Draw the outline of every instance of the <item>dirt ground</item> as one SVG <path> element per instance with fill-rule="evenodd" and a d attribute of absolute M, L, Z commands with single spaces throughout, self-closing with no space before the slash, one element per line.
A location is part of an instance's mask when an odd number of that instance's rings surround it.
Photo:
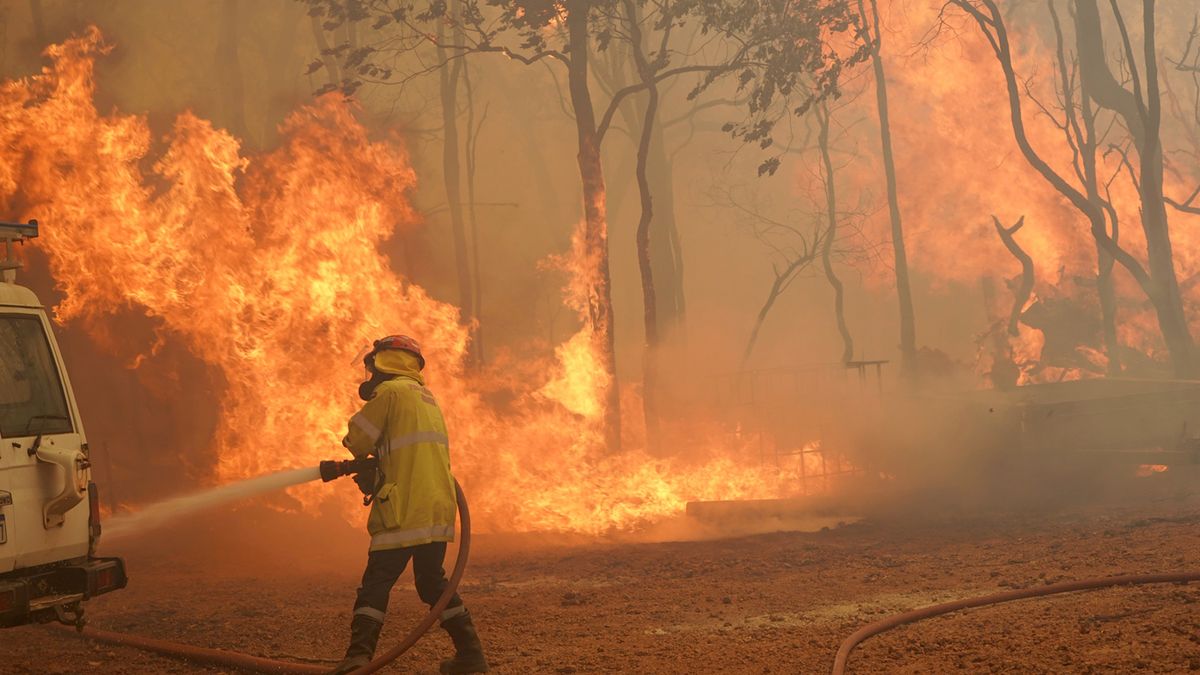
<path fill-rule="evenodd" d="M 479 627 L 496 673 L 827 673 L 840 641 L 863 624 L 914 607 L 1008 589 L 1104 575 L 1200 570 L 1200 487 L 1193 478 L 1158 484 L 1150 477 L 1136 494 L 1099 504 L 1088 500 L 1051 509 L 995 509 L 983 516 L 936 509 L 885 509 L 856 523 L 815 532 L 780 532 L 702 541 L 661 542 L 565 541 L 555 536 L 478 536 L 463 593 Z M 91 601 L 88 616 L 95 627 L 272 657 L 332 664 L 344 646 L 353 591 L 365 557 L 365 537 L 354 530 L 261 509 L 244 508 L 187 521 L 137 540 L 106 542 L 106 552 L 126 557 L 132 581 L 126 590 Z M 866 641 L 850 658 L 851 673 L 1003 672 L 1007 673 L 1180 672 L 1200 670 L 1200 584 L 1151 586 L 1058 596 L 972 610 L 907 626 Z M 132 649 L 96 643 L 35 625 L 0 632 L 0 671 L 7 673 L 166 673 L 219 672 Z M 441 631 L 427 637 L 387 672 L 432 673 L 451 647 Z M 407 574 L 395 591 L 383 642 L 389 645 L 422 614 Z"/>

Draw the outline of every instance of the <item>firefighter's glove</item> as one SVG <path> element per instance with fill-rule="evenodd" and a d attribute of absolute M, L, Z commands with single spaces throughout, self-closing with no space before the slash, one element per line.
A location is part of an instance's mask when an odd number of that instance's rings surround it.
<path fill-rule="evenodd" d="M 354 475 L 353 479 L 356 484 L 364 496 L 369 498 L 374 495 L 376 488 L 376 470 L 372 468 L 373 469 L 362 471 Z"/>

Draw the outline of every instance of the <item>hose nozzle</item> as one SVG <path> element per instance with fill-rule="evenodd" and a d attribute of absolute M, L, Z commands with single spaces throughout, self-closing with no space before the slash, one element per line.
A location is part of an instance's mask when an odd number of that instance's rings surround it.
<path fill-rule="evenodd" d="M 344 476 L 359 474 L 377 468 L 378 460 L 371 456 L 366 458 L 347 460 L 328 460 L 319 462 L 319 473 L 322 481 L 329 482 Z"/>

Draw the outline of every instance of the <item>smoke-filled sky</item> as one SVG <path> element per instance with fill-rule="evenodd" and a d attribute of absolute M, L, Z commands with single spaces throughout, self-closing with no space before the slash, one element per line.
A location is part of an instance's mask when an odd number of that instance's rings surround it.
<path fill-rule="evenodd" d="M 1099 322 L 1095 289 L 1096 251 L 1083 217 L 1028 167 L 1013 139 L 1002 75 L 989 46 L 968 18 L 927 0 L 879 1 L 899 189 L 913 283 L 917 344 L 942 355 L 979 386 L 991 322 L 1006 317 L 1021 268 L 994 230 L 992 215 L 1007 226 L 1026 218 L 1018 237 L 1036 268 L 1035 296 L 1057 321 Z M 13 0 L 0 6 L 0 73 L 6 81 L 29 75 L 46 65 L 41 50 L 96 25 L 112 50 L 96 56 L 96 108 L 100 114 L 146 115 L 150 158 L 165 152 L 178 116 L 186 110 L 228 132 L 247 156 L 278 149 L 283 121 L 327 83 L 317 41 L 339 42 L 343 28 L 324 30 L 296 0 L 97 1 Z M 654 177 L 658 213 L 669 198 L 679 236 L 687 312 L 683 332 L 669 335 L 665 387 L 737 369 L 774 275 L 797 245 L 788 227 L 808 235 L 824 218 L 825 187 L 812 114 L 783 122 L 793 143 L 776 174 L 759 178 L 757 168 L 770 153 L 732 138 L 720 127 L 743 116 L 733 84 L 721 83 L 689 100 L 695 81 L 684 78 L 664 90 L 660 119 L 667 172 Z M 551 354 L 577 332 L 580 319 L 563 301 L 564 273 L 547 259 L 566 253 L 582 213 L 575 130 L 565 98 L 565 73 L 543 62 L 528 66 L 485 53 L 465 61 L 471 89 L 458 92 L 458 131 L 474 140 L 474 216 L 485 359 L 512 364 L 512 377 L 550 377 L 525 357 Z M 846 325 L 854 339 L 854 358 L 898 360 L 899 327 L 873 79 L 868 66 L 845 73 L 841 97 L 830 102 L 831 151 L 842 231 L 833 264 L 846 289 Z M 461 305 L 454 269 L 455 252 L 442 173 L 442 113 L 436 72 L 402 84 L 363 84 L 351 105 L 368 138 L 407 155 L 416 182 L 408 194 L 416 217 L 395 219 L 395 236 L 381 246 L 390 270 L 448 306 Z M 197 351 L 136 321 L 137 307 L 125 308 L 133 317 L 117 334 L 82 333 L 78 324 L 63 327 L 68 356 L 90 363 L 115 353 L 119 360 L 96 378 L 127 382 L 130 398 L 143 402 L 183 397 L 181 407 L 204 412 L 156 429 L 152 420 L 136 433 L 142 443 L 189 443 L 185 462 L 203 466 L 220 413 L 202 404 L 230 384 L 196 360 Z M 634 237 L 639 211 L 633 167 L 640 98 L 617 117 L 604 147 L 619 377 L 635 387 L 641 376 L 642 306 Z M 746 367 L 758 368 L 836 363 L 842 352 L 830 288 L 818 261 L 792 283 L 769 311 Z M 1200 178 L 1195 73 L 1172 63 L 1184 57 L 1194 12 L 1183 3 L 1161 3 L 1158 19 L 1168 195 L 1183 201 Z M 1007 2 L 1005 8 L 1032 141 L 1056 168 L 1068 170 L 1071 152 L 1038 102 L 1055 112 L 1054 34 L 1044 2 Z M 1149 308 L 1130 277 L 1117 269 L 1123 344 L 1152 364 L 1166 361 Z M 1128 247 L 1143 258 L 1135 190 L 1119 168 L 1120 129 L 1104 162 Z M 1197 216 L 1170 211 L 1179 279 L 1184 283 L 1200 272 L 1200 240 L 1190 236 Z M 615 49 L 594 55 L 593 95 L 602 107 L 620 79 L 632 77 L 625 55 Z M 1010 346 L 1019 358 L 1037 362 L 1043 345 L 1057 340 L 1024 324 Z M 1089 355 L 1104 347 L 1090 327 L 1065 348 Z M 1141 50 L 1140 2 L 1123 1 L 1136 48 Z M 1069 359 L 1057 364 L 1054 377 L 1081 376 L 1087 368 Z M 98 417 L 93 427 L 128 440 L 130 431 Z M 101 397 L 106 386 L 82 380 L 80 398 Z M 351 216 L 332 202 L 322 217 L 334 222 Z M 235 192 L 264 179 L 235 174 Z M 378 38 L 362 23 L 359 40 Z"/>

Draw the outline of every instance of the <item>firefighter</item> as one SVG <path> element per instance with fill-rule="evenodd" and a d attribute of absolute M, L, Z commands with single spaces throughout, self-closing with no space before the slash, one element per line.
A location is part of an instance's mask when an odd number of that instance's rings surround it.
<path fill-rule="evenodd" d="M 364 359 L 368 377 L 358 392 L 366 404 L 349 422 L 343 445 L 358 459 L 373 455 L 378 458 L 378 474 L 357 480 L 373 503 L 367 523 L 371 541 L 367 563 L 354 607 L 350 643 L 343 660 L 333 672 L 338 675 L 353 672 L 372 660 L 388 606 L 389 592 L 411 559 L 416 590 L 422 602 L 434 606 L 448 583 L 443 567 L 446 544 L 454 539 L 456 511 L 456 490 L 450 468 L 447 432 L 440 409 L 420 374 L 426 363 L 416 340 L 403 335 L 379 339 Z M 456 593 L 441 616 L 441 625 L 453 642 L 457 654 L 441 663 L 440 673 L 481 673 L 489 670 L 472 618 Z"/>

